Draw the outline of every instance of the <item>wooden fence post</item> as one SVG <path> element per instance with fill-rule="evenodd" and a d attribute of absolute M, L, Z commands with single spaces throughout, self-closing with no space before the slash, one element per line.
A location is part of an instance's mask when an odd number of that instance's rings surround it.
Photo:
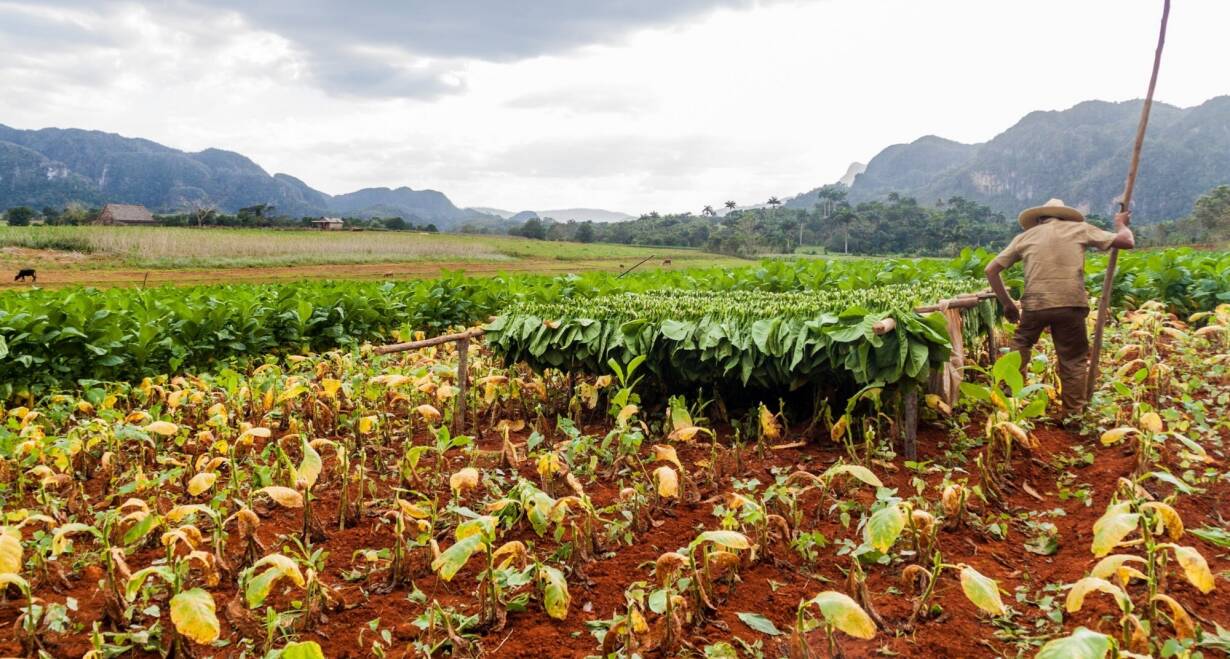
<path fill-rule="evenodd" d="M 918 407 L 918 394 L 919 388 L 916 383 L 908 382 L 902 392 L 902 425 L 903 453 L 906 460 L 917 460 L 917 453 Z"/>
<path fill-rule="evenodd" d="M 465 432 L 467 407 L 468 381 L 468 358 L 469 336 L 464 336 L 457 341 L 458 360 L 457 375 L 457 382 L 458 390 L 454 413 L 452 433 L 458 435 Z"/>

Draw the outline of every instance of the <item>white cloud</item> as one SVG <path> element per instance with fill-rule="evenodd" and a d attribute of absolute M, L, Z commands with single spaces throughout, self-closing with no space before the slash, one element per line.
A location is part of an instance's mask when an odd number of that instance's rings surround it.
<path fill-rule="evenodd" d="M 0 87 L 6 91 L 0 122 L 20 127 L 69 126 L 115 131 L 190 150 L 214 146 L 243 152 L 271 171 L 284 171 L 332 194 L 372 185 L 439 188 L 460 204 L 519 208 L 602 206 L 630 212 L 690 210 L 729 199 L 752 204 L 838 179 L 852 159 L 864 161 L 889 144 L 935 134 L 963 141 L 985 141 L 1033 109 L 1063 109 L 1088 98 L 1119 100 L 1143 96 L 1156 33 L 1159 3 L 1113 1 L 847 0 L 759 3 L 497 3 L 482 10 L 468 2 L 391 5 L 322 5 L 244 4 L 222 11 L 185 3 L 0 3 Z M 1230 90 L 1215 66 L 1230 59 L 1230 44 L 1219 33 L 1230 21 L 1230 3 L 1176 4 L 1157 96 L 1164 101 L 1189 106 Z"/>

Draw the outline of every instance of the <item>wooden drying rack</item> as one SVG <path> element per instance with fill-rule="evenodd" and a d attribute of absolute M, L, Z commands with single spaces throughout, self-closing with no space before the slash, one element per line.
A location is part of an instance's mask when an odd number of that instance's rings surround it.
<path fill-rule="evenodd" d="M 940 311 L 945 315 L 952 352 L 949 360 L 943 367 L 932 372 L 927 391 L 938 396 L 950 406 L 956 404 L 965 361 L 962 313 L 995 296 L 991 291 L 984 291 L 940 301 L 934 304 L 915 308 L 914 312 L 924 314 Z M 380 346 L 373 350 L 374 354 L 381 355 L 420 349 L 455 342 L 458 350 L 457 385 L 458 389 L 451 431 L 458 435 L 464 432 L 467 409 L 468 377 L 468 355 L 470 340 L 484 335 L 485 330 L 480 327 L 421 340 Z M 911 385 L 902 392 L 901 431 L 904 457 L 912 460 L 917 458 L 918 388 Z M 873 331 L 879 336 L 896 329 L 896 320 L 890 317 L 873 324 Z M 988 328 L 989 354 L 993 356 L 999 351 L 993 328 Z"/>

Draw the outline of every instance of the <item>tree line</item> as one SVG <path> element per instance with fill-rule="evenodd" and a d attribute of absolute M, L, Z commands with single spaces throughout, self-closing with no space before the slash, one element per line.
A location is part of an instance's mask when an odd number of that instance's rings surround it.
<path fill-rule="evenodd" d="M 1014 222 L 986 206 L 958 197 L 938 201 L 933 208 L 921 205 L 913 198 L 890 194 L 885 200 L 850 204 L 843 186 L 830 186 L 820 190 L 811 209 L 787 208 L 774 196 L 763 207 L 740 209 L 734 200 L 724 203 L 724 213 L 706 205 L 699 213 L 664 214 L 650 212 L 630 221 L 603 223 L 570 221 L 562 223 L 536 218 L 505 228 L 507 233 L 535 239 L 683 247 L 691 247 L 719 253 L 742 256 L 813 251 L 826 253 L 952 255 L 967 247 L 994 248 L 1006 243 L 1016 230 Z"/>
<path fill-rule="evenodd" d="M 154 215 L 155 223 L 160 226 L 196 227 L 263 228 L 308 229 L 314 228 L 313 222 L 321 218 L 314 216 L 293 217 L 277 214 L 273 205 L 261 204 L 240 209 L 234 213 L 226 213 L 211 207 L 196 208 L 178 213 Z M 77 204 L 70 204 L 61 209 L 45 206 L 40 212 L 25 206 L 10 208 L 4 215 L 9 226 L 26 226 L 36 222 L 48 225 L 81 225 L 93 223 L 102 211 L 99 207 L 90 208 Z M 414 231 L 436 233 L 440 229 L 433 223 L 421 223 L 395 216 L 391 217 L 343 217 L 344 226 L 349 229 L 403 231 Z"/>

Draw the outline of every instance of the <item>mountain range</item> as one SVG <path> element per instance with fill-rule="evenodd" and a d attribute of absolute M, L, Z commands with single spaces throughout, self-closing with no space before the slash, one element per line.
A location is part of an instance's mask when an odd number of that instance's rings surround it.
<path fill-rule="evenodd" d="M 341 195 L 328 195 L 285 173 L 270 174 L 243 154 L 217 149 L 186 152 L 143 139 L 78 129 L 18 130 L 0 124 L 0 210 L 20 205 L 60 207 L 72 201 L 95 206 L 110 202 L 143 204 L 155 212 L 177 212 L 204 205 L 228 212 L 259 204 L 273 204 L 277 213 L 292 216 L 400 216 L 410 221 L 431 222 L 446 230 L 468 224 L 499 226 L 513 217 L 606 222 L 630 219 L 625 213 L 583 208 L 512 212 L 491 208 L 458 208 L 443 192 L 408 188 L 368 188 Z M 855 203 L 883 198 L 892 193 L 915 197 L 924 204 L 959 195 L 1010 215 L 1055 196 L 1083 210 L 1107 214 L 1122 187 L 1142 100 L 1119 102 L 1087 101 L 1062 111 L 1034 111 L 986 143 L 966 144 L 928 135 L 909 143 L 888 146 L 863 166 L 854 162 L 840 182 L 848 187 L 848 199 Z M 1230 183 L 1230 96 L 1220 96 L 1188 109 L 1154 102 L 1135 195 L 1135 217 L 1143 223 L 1186 216 L 1199 196 L 1219 184 Z M 807 208 L 815 204 L 819 188 L 787 200 L 786 207 Z"/>
<path fill-rule="evenodd" d="M 59 207 L 73 201 L 95 206 L 110 202 L 142 204 L 155 212 L 175 212 L 202 205 L 229 212 L 258 204 L 272 204 L 278 213 L 293 216 L 343 215 L 352 216 L 400 216 L 409 220 L 438 223 L 444 229 L 472 219 L 493 219 L 484 214 L 455 206 L 443 193 L 433 190 L 370 188 L 335 196 L 321 192 L 289 174 L 270 174 L 245 155 L 213 148 L 193 153 L 170 148 L 148 140 L 77 129 L 18 130 L 0 124 L 0 209 L 22 205 Z"/>
<path fill-rule="evenodd" d="M 1063 111 L 1034 111 L 986 143 L 965 144 L 935 136 L 924 136 L 908 144 L 890 145 L 874 157 L 849 185 L 848 199 L 855 203 L 884 198 L 891 193 L 914 197 L 924 204 L 958 195 L 1011 215 L 1055 196 L 1087 212 L 1110 214 L 1115 197 L 1121 194 L 1143 101 L 1118 102 L 1086 101 Z M 1197 198 L 1217 185 L 1230 183 L 1230 96 L 1220 96 L 1188 109 L 1157 102 L 1153 103 L 1134 196 L 1134 217 L 1143 222 L 1185 217 Z M 809 208 L 816 203 L 817 188 L 787 201 L 786 207 Z"/>

